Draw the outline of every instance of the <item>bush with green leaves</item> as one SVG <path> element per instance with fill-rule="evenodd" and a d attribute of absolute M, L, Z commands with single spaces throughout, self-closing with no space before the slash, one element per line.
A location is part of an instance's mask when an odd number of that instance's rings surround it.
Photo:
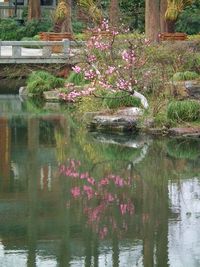
<path fill-rule="evenodd" d="M 176 24 L 176 31 L 184 32 L 188 34 L 196 34 L 200 32 L 200 0 L 194 0 L 192 4 L 185 8 L 181 13 Z"/>
<path fill-rule="evenodd" d="M 128 93 L 124 91 L 117 91 L 119 92 L 108 93 L 104 96 L 103 105 L 104 106 L 112 109 L 116 109 L 122 107 L 140 107 L 141 103 L 140 99 L 136 98 L 132 96 Z"/>
<path fill-rule="evenodd" d="M 25 27 L 19 25 L 19 24 L 16 20 L 9 18 L 7 19 L 0 19 L 0 40 L 22 40 L 20 39 L 24 36 L 25 28 Z"/>
<path fill-rule="evenodd" d="M 64 84 L 65 80 L 60 78 L 58 78 L 51 74 L 45 71 L 35 71 L 37 72 L 33 72 L 28 78 L 27 83 L 27 87 L 28 93 L 36 94 L 40 95 L 45 91 L 51 90 L 57 87 L 62 87 Z"/>
<path fill-rule="evenodd" d="M 167 108 L 167 118 L 173 121 L 178 122 L 190 122 L 200 120 L 200 103 L 194 100 L 185 100 L 183 101 L 174 101 L 170 102 Z"/>
<path fill-rule="evenodd" d="M 77 73 L 72 71 L 66 81 L 69 83 L 73 83 L 74 85 L 79 86 L 84 85 L 88 83 L 83 74 L 84 73 Z"/>
<path fill-rule="evenodd" d="M 199 74 L 193 71 L 187 71 L 183 72 L 178 72 L 173 75 L 173 81 L 180 81 L 193 80 L 198 79 L 200 77 Z"/>
<path fill-rule="evenodd" d="M 39 32 L 46 32 L 51 30 L 53 26 L 53 23 L 51 19 L 43 19 L 42 21 L 36 20 L 27 21 L 25 24 L 24 31 L 24 36 L 27 37 L 32 37 L 36 35 L 38 35 Z"/>

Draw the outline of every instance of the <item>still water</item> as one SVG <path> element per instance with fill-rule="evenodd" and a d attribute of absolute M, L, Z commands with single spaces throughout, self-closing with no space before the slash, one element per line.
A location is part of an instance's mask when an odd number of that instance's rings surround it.
<path fill-rule="evenodd" d="M 73 117 L 54 104 L 50 104 L 44 107 L 32 101 L 20 100 L 18 96 L 12 96 L 0 95 L 0 266 L 5 267 L 32 266 L 47 267 L 61 266 L 80 267 L 105 267 L 110 266 L 117 267 L 152 266 L 193 267 L 200 266 L 200 139 L 167 139 L 161 138 L 153 139 L 147 136 L 132 136 L 91 133 L 87 132 Z"/>

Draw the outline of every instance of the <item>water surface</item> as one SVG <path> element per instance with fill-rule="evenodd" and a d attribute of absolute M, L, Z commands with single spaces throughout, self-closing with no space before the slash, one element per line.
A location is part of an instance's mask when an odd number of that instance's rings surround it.
<path fill-rule="evenodd" d="M 89 133 L 69 114 L 55 104 L 42 105 L 33 101 L 21 101 L 18 96 L 8 95 L 0 95 L 0 266 L 6 267 L 19 266 L 37 266 L 41 267 L 60 266 L 97 266 L 102 267 L 106 266 L 123 267 L 143 266 L 148 267 L 154 266 L 191 267 L 200 266 L 200 139 L 167 139 L 161 138 L 153 139 L 147 136 L 121 135 Z"/>

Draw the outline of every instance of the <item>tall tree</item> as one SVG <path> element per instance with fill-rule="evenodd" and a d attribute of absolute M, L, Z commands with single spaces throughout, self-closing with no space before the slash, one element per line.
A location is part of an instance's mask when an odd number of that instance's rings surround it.
<path fill-rule="evenodd" d="M 58 3 L 55 14 L 55 22 L 54 31 L 57 32 L 67 32 L 72 33 L 72 29 L 71 12 L 71 4 L 72 6 L 71 0 L 59 0 Z"/>
<path fill-rule="evenodd" d="M 119 26 L 119 21 L 120 17 L 118 16 L 120 16 L 119 1 L 117 0 L 110 0 L 109 13 L 109 20 L 110 24 L 112 27 L 116 27 Z"/>
<path fill-rule="evenodd" d="M 146 38 L 151 39 L 149 40 L 156 41 L 158 38 L 158 34 L 160 31 L 160 19 L 161 21 L 160 14 L 160 0 L 146 0 L 145 3 L 145 32 Z"/>
<path fill-rule="evenodd" d="M 28 3 L 28 20 L 37 19 L 37 20 L 41 19 L 41 15 L 40 0 L 29 0 Z"/>

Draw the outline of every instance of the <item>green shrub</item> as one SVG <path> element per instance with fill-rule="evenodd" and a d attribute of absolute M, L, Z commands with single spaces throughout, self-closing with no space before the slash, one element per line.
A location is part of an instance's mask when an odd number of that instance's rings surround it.
<path fill-rule="evenodd" d="M 186 71 L 184 72 L 178 72 L 173 75 L 173 79 L 174 81 L 178 81 L 193 80 L 199 78 L 199 76 L 196 72 L 192 71 Z"/>
<path fill-rule="evenodd" d="M 82 24 L 84 23 L 80 21 L 75 20 L 77 21 L 72 21 L 72 25 L 73 31 L 75 34 L 78 33 L 82 33 L 85 28 L 86 30 L 86 25 Z"/>
<path fill-rule="evenodd" d="M 188 122 L 195 121 L 199 119 L 200 119 L 200 103 L 197 102 L 192 100 L 186 100 L 182 101 L 174 101 L 169 104 L 167 110 L 167 118 L 172 120 L 173 121 L 179 122 L 184 121 Z"/>
<path fill-rule="evenodd" d="M 29 93 L 36 94 L 41 94 L 45 91 L 47 91 L 53 89 L 57 87 L 62 87 L 64 84 L 64 79 L 58 78 L 51 74 L 47 72 L 43 71 L 35 71 L 37 72 L 33 72 L 29 77 L 27 81 L 27 88 Z"/>
<path fill-rule="evenodd" d="M 103 106 L 105 106 L 109 108 L 114 109 L 121 107 L 138 107 L 142 104 L 141 103 L 140 99 L 136 98 L 132 96 L 128 93 L 127 92 L 119 91 L 120 92 L 110 93 L 106 94 L 103 102 Z"/>
<path fill-rule="evenodd" d="M 67 77 L 67 82 L 69 83 L 73 83 L 75 85 L 79 86 L 84 85 L 88 83 L 83 74 L 84 73 L 81 73 L 71 72 L 68 78 Z"/>
<path fill-rule="evenodd" d="M 192 4 L 185 8 L 181 13 L 176 24 L 176 30 L 181 32 L 185 32 L 188 34 L 196 34 L 200 32 L 200 1 L 198 0 L 194 0 Z"/>
<path fill-rule="evenodd" d="M 16 20 L 12 19 L 8 18 L 10 19 L 0 19 L 0 39 L 3 40 L 19 40 L 24 36 L 25 28 L 25 27 L 19 25 L 19 24 Z"/>
<path fill-rule="evenodd" d="M 40 32 L 47 32 L 51 30 L 53 26 L 53 23 L 51 19 L 45 19 L 41 21 L 37 20 L 34 20 L 28 21 L 25 23 L 24 36 L 28 37 L 32 37 L 36 35 Z"/>

